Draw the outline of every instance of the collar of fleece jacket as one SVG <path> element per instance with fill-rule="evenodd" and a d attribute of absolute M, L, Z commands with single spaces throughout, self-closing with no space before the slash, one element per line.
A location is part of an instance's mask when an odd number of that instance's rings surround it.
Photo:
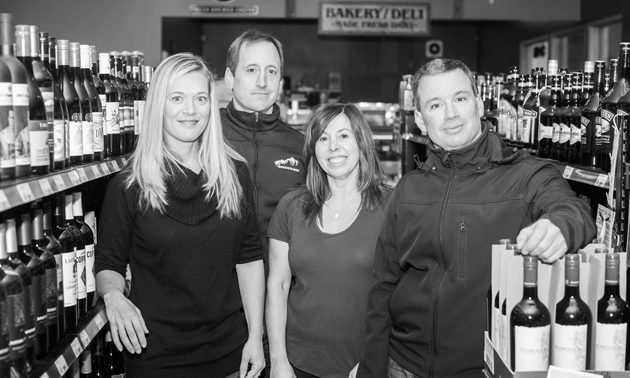
<path fill-rule="evenodd" d="M 256 113 L 246 112 L 240 111 L 235 108 L 233 100 L 226 107 L 226 114 L 235 127 L 241 128 L 249 131 L 253 131 L 252 128 L 256 121 Z M 261 132 L 272 130 L 277 126 L 280 115 L 280 108 L 276 103 L 273 106 L 272 112 L 268 114 L 264 113 L 258 113 L 258 127 L 256 131 Z"/>

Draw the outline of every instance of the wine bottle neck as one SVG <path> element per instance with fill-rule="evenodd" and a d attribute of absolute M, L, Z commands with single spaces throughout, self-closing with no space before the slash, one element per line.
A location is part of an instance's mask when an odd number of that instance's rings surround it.
<path fill-rule="evenodd" d="M 523 288 L 523 297 L 525 298 L 529 298 L 535 300 L 539 299 L 538 298 L 537 284 L 532 285 L 530 284 L 525 284 Z"/>
<path fill-rule="evenodd" d="M 605 283 L 604 293 L 604 297 L 618 297 L 619 295 L 619 284 L 613 284 L 607 283 L 606 285 Z"/>

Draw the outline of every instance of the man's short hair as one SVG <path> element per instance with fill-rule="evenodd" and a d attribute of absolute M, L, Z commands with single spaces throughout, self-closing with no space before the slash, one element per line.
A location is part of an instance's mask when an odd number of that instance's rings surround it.
<path fill-rule="evenodd" d="M 274 37 L 270 34 L 262 31 L 251 29 L 253 30 L 247 30 L 233 41 L 228 50 L 227 57 L 227 63 L 226 65 L 230 70 L 233 75 L 236 73 L 236 68 L 238 65 L 240 49 L 243 45 L 247 46 L 263 42 L 268 42 L 273 44 L 276 48 L 280 58 L 280 73 L 282 76 L 284 63 L 282 44 Z"/>
<path fill-rule="evenodd" d="M 412 88 L 414 96 L 414 103 L 417 109 L 419 109 L 419 99 L 418 90 L 420 79 L 426 76 L 431 76 L 456 70 L 457 69 L 461 69 L 469 79 L 471 84 L 474 96 L 478 96 L 478 92 L 474 74 L 461 60 L 451 59 L 444 59 L 438 58 L 430 61 L 423 65 L 417 70 L 412 79 Z"/>

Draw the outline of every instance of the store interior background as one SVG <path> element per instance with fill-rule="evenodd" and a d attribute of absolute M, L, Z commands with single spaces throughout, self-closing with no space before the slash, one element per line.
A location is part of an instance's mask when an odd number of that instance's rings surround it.
<path fill-rule="evenodd" d="M 519 42 L 620 14 L 622 22 L 621 40 L 630 40 L 630 0 L 424 0 L 420 2 L 430 4 L 431 36 L 419 38 L 399 37 L 320 36 L 318 30 L 319 1 L 309 0 L 111 0 L 104 2 L 89 0 L 22 0 L 18 1 L 2 1 L 0 11 L 14 14 L 14 24 L 34 24 L 57 38 L 97 45 L 98 51 L 143 50 L 146 64 L 156 66 L 165 54 L 189 51 L 204 55 L 220 78 L 224 75 L 227 49 L 232 40 L 244 30 L 254 28 L 269 31 L 285 45 L 285 76 L 290 77 L 292 89 L 300 83 L 323 89 L 327 87 L 328 71 L 342 72 L 343 100 L 348 102 L 369 101 L 397 102 L 400 76 L 412 72 L 425 61 L 425 40 L 430 39 L 443 40 L 444 56 L 461 59 L 477 72 L 506 72 L 508 67 L 519 65 Z M 190 4 L 221 5 L 259 5 L 260 13 L 254 17 L 231 16 L 221 17 L 190 16 L 189 9 Z M 571 58 L 576 62 L 586 60 L 582 55 Z M 346 0 L 346 2 L 368 3 L 369 1 Z M 381 3 L 410 1 L 379 0 Z M 586 43 L 578 38 L 570 43 Z M 577 70 L 581 67 L 568 67 Z"/>

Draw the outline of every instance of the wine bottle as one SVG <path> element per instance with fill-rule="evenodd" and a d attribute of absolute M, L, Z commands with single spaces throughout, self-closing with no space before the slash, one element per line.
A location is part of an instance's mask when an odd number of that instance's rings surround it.
<path fill-rule="evenodd" d="M 625 93 L 627 89 L 626 74 L 628 59 L 630 56 L 630 43 L 621 42 L 620 47 L 619 58 L 615 67 L 611 65 L 610 70 L 611 89 L 602 100 L 600 108 L 601 126 L 601 139 L 599 153 L 600 168 L 606 172 L 610 171 L 612 162 L 611 158 L 614 142 L 614 129 L 618 126 L 614 124 L 614 118 L 617 111 L 617 104 L 619 100 Z"/>
<path fill-rule="evenodd" d="M 111 156 L 119 156 L 121 152 L 120 149 L 120 128 L 119 105 L 119 97 L 118 92 L 113 83 L 115 81 L 110 78 L 110 57 L 108 53 L 99 53 L 99 78 L 102 81 L 105 88 L 106 106 L 106 116 L 105 120 L 106 124 L 106 133 L 108 137 L 107 142 L 105 146 L 106 150 L 106 155 Z"/>
<path fill-rule="evenodd" d="M 0 317 L 0 377 L 10 377 L 11 373 L 11 367 L 9 339 L 9 328 L 8 298 L 8 294 L 3 284 L 3 281 L 6 275 L 4 271 L 0 268 L 0 314 L 3 314 Z"/>
<path fill-rule="evenodd" d="M 86 276 L 85 267 L 85 242 L 83 236 L 74 219 L 73 206 L 73 198 L 71 194 L 69 195 L 65 195 L 65 201 L 66 205 L 65 209 L 66 219 L 65 227 L 73 233 L 75 242 L 76 277 L 75 279 L 78 310 L 79 318 L 86 314 L 87 310 Z"/>
<path fill-rule="evenodd" d="M 626 306 L 626 302 L 620 297 L 619 290 L 619 275 L 620 263 L 619 254 L 615 253 L 607 253 L 605 259 L 605 285 L 604 294 L 597 304 L 597 320 L 595 334 L 595 364 L 594 369 L 600 371 L 624 371 L 626 353 L 626 344 L 628 320 L 628 310 Z"/>
<path fill-rule="evenodd" d="M 32 276 L 29 270 L 18 257 L 18 250 L 16 226 L 16 221 L 12 216 L 12 212 L 8 211 L 5 215 L 5 222 L 7 226 L 6 237 L 6 242 L 9 264 L 21 278 L 23 284 L 22 301 L 21 303 L 24 308 L 24 329 L 26 352 L 26 366 L 27 372 L 31 372 L 34 366 L 35 354 L 35 327 L 34 306 L 30 305 L 33 298 L 33 293 Z"/>
<path fill-rule="evenodd" d="M 597 135 L 601 132 L 601 122 L 598 110 L 600 105 L 601 99 L 605 96 L 604 87 L 604 79 L 606 68 L 606 61 L 595 61 L 594 75 L 594 79 L 593 83 L 594 89 L 590 98 L 582 109 L 582 125 L 585 125 L 586 140 L 586 144 L 583 148 L 582 159 L 582 165 L 595 168 L 598 160 L 597 155 L 601 141 Z"/>
<path fill-rule="evenodd" d="M 103 109 L 99 95 L 94 85 L 91 68 L 91 54 L 89 45 L 80 45 L 80 53 L 81 75 L 83 79 L 83 85 L 87 93 L 92 111 L 91 115 L 93 126 L 93 160 L 102 160 L 104 152 L 103 135 L 102 129 L 103 127 Z"/>
<path fill-rule="evenodd" d="M 140 104 L 144 99 L 143 94 L 144 87 L 140 80 L 139 59 L 137 55 L 132 55 L 130 59 L 131 64 L 131 68 L 132 76 L 131 74 L 132 89 L 134 97 L 134 114 L 133 137 L 131 149 L 134 150 L 136 145 L 139 134 L 140 114 Z"/>
<path fill-rule="evenodd" d="M 570 107 L 571 103 L 571 95 L 573 91 L 572 87 L 573 83 L 571 74 L 567 73 L 562 76 L 562 93 L 559 102 L 559 106 L 554 124 L 558 124 L 557 140 L 552 146 L 556 149 L 552 154 L 554 159 L 564 162 L 568 161 L 569 146 L 571 133 L 570 115 L 571 111 Z"/>
<path fill-rule="evenodd" d="M 48 52 L 49 62 L 49 66 L 47 66 L 53 77 L 56 82 L 59 82 L 58 70 L 58 66 L 56 56 L 57 56 L 56 49 L 56 39 L 54 36 L 48 35 L 48 44 L 49 48 Z"/>
<path fill-rule="evenodd" d="M 527 371 L 547 371 L 549 363 L 550 328 L 550 315 L 548 309 L 538 298 L 537 286 L 538 260 L 533 256 L 527 255 L 523 257 L 524 277 L 522 298 L 511 311 L 510 319 L 511 335 L 511 362 L 512 370 L 516 372 Z"/>
<path fill-rule="evenodd" d="M 51 206 L 51 201 L 55 201 L 53 197 L 50 197 L 50 201 L 42 201 L 43 219 L 43 234 L 46 240 L 45 249 L 48 252 L 53 256 L 56 269 L 55 285 L 56 301 L 57 310 L 56 311 L 57 335 L 56 340 L 61 340 L 65 333 L 64 301 L 63 296 L 63 274 L 62 270 L 63 264 L 62 253 L 62 246 L 55 236 L 53 231 L 53 227 Z M 51 332 L 54 336 L 54 331 Z M 49 335 L 51 334 L 49 329 Z"/>
<path fill-rule="evenodd" d="M 8 327 L 9 345 L 9 356 L 11 368 L 11 376 L 26 376 L 27 372 L 26 363 L 26 339 L 24 331 L 25 329 L 25 309 L 23 305 L 23 295 L 24 289 L 22 280 L 19 274 L 14 270 L 9 262 L 6 240 L 7 227 L 7 223 L 0 223 L 0 268 L 3 272 L 2 283 L 6 292 L 7 298 L 7 314 L 14 314 L 6 318 Z"/>
<path fill-rule="evenodd" d="M 72 114 L 69 111 L 68 104 L 66 103 L 59 74 L 59 70 L 56 57 L 57 55 L 56 38 L 49 35 L 49 53 L 51 69 L 51 73 L 55 81 L 57 89 L 55 92 L 55 97 L 59 97 L 61 102 L 63 103 L 64 121 L 63 143 L 64 161 L 64 167 L 70 167 L 70 123 Z M 55 139 L 57 144 L 59 136 L 56 129 L 55 134 Z"/>
<path fill-rule="evenodd" d="M 539 127 L 538 122 L 539 109 L 537 103 L 539 94 L 543 86 L 540 72 L 535 72 L 532 78 L 533 82 L 533 86 L 530 92 L 525 99 L 523 107 L 523 126 L 524 148 L 534 153 L 537 153 L 538 147 L 538 131 Z"/>
<path fill-rule="evenodd" d="M 56 195 L 54 207 L 55 228 L 53 229 L 54 235 L 60 244 L 62 252 L 61 264 L 57 265 L 61 267 L 62 277 L 62 287 L 63 303 L 64 307 L 60 314 L 64 321 L 63 326 L 64 334 L 76 328 L 78 319 L 78 312 L 76 286 L 76 243 L 74 233 L 65 226 L 65 210 L 66 206 L 64 193 Z"/>
<path fill-rule="evenodd" d="M 548 158 L 553 158 L 554 128 L 559 129 L 559 124 L 557 124 L 557 114 L 559 110 L 560 92 L 560 78 L 556 75 L 552 75 L 547 78 L 552 87 L 548 105 L 545 110 L 540 116 L 539 137 L 539 157 Z"/>
<path fill-rule="evenodd" d="M 21 207 L 21 212 L 18 217 L 18 257 L 30 272 L 32 280 L 31 289 L 31 307 L 33 311 L 35 328 L 34 347 L 35 358 L 39 360 L 45 358 L 49 350 L 49 346 L 47 328 L 47 322 L 48 318 L 46 309 L 47 305 L 46 290 L 46 272 L 41 261 L 35 254 L 32 249 L 32 242 L 30 209 L 26 207 Z"/>
<path fill-rule="evenodd" d="M 30 26 L 26 25 L 17 25 L 15 30 L 16 40 L 16 56 L 26 69 L 28 90 L 29 106 L 28 119 L 29 151 L 30 157 L 31 173 L 39 175 L 50 173 L 49 132 L 49 124 L 46 109 L 43 98 L 34 74 L 33 65 L 34 60 L 31 52 L 32 48 Z M 35 41 L 35 46 L 37 49 L 37 41 Z"/>
<path fill-rule="evenodd" d="M 101 331 L 96 336 L 92 343 L 93 352 L 92 353 L 92 367 L 94 375 L 94 378 L 109 378 L 109 375 L 104 355 L 103 346 L 103 336 Z"/>
<path fill-rule="evenodd" d="M 74 83 L 74 76 L 70 69 L 70 63 L 69 40 L 57 40 L 58 70 L 59 82 L 68 110 L 69 117 L 68 144 L 69 142 L 70 160 L 70 164 L 78 164 L 83 163 L 83 133 L 82 129 L 83 111 L 82 105 Z"/>
<path fill-rule="evenodd" d="M 120 351 L 116 348 L 112 340 L 111 332 L 108 328 L 105 335 L 105 358 L 107 365 L 108 370 L 111 378 L 125 378 L 125 370 L 124 365 Z"/>
<path fill-rule="evenodd" d="M 92 116 L 93 109 L 92 106 L 91 99 L 86 90 L 81 73 L 80 50 L 80 44 L 77 42 L 70 42 L 70 67 L 73 77 L 73 83 L 79 97 L 81 106 L 83 149 L 83 163 L 94 161 L 94 134 Z"/>
<path fill-rule="evenodd" d="M 588 305 L 581 299 L 579 290 L 580 270 L 580 257 L 576 254 L 566 254 L 565 259 L 565 293 L 563 299 L 558 302 L 556 306 L 555 321 L 552 336 L 552 364 L 561 367 L 576 370 L 585 370 L 590 367 L 590 355 L 592 316 Z"/>
<path fill-rule="evenodd" d="M 13 115 L 12 81 L 11 72 L 7 65 L 0 58 L 0 180 L 15 178 L 15 154 L 13 150 L 14 130 L 10 125 L 9 120 Z"/>
<path fill-rule="evenodd" d="M 4 62 L 11 72 L 12 80 L 13 116 L 13 127 L 14 137 L 13 142 L 7 139 L 3 138 L 3 144 L 13 152 L 13 157 L 15 161 L 15 169 L 13 174 L 5 178 L 19 178 L 29 176 L 31 171 L 30 162 L 30 145 L 28 142 L 28 114 L 29 108 L 28 85 L 28 76 L 25 68 L 12 54 L 13 42 L 12 15 L 7 13 L 0 13 L 0 60 Z"/>
<path fill-rule="evenodd" d="M 133 133 L 132 126 L 133 128 L 133 95 L 128 85 L 125 75 L 126 62 L 120 57 L 116 59 L 116 67 L 117 83 L 121 89 L 122 99 L 121 106 L 123 106 L 123 125 L 121 128 L 121 141 L 122 145 L 121 149 L 122 153 L 126 153 L 130 151 L 129 145 L 130 133 Z"/>
<path fill-rule="evenodd" d="M 93 372 L 92 361 L 92 357 L 90 348 L 88 347 L 81 353 L 80 358 L 80 378 L 94 378 L 95 376 Z"/>
<path fill-rule="evenodd" d="M 51 244 L 44 232 L 44 215 L 43 202 L 40 200 L 31 204 L 32 226 L 32 248 L 34 253 L 40 260 L 45 271 L 45 297 L 47 320 L 46 324 L 48 336 L 49 350 L 55 347 L 59 340 L 57 303 L 58 299 L 57 284 L 57 265 L 54 254 L 46 248 Z M 55 239 L 57 250 L 59 254 L 58 241 Z M 49 228 L 49 235 L 53 237 L 50 233 L 50 225 Z M 51 223 L 49 218 L 48 224 Z M 48 216 L 50 219 L 50 212 Z"/>
<path fill-rule="evenodd" d="M 91 229 L 85 222 L 83 214 L 82 192 L 72 192 L 73 204 L 73 209 L 75 224 L 81 233 L 85 244 L 85 289 L 87 294 L 86 298 L 88 310 L 92 308 L 95 294 L 95 284 L 94 267 L 95 257 L 94 252 L 95 248 L 94 241 L 94 235 Z"/>

